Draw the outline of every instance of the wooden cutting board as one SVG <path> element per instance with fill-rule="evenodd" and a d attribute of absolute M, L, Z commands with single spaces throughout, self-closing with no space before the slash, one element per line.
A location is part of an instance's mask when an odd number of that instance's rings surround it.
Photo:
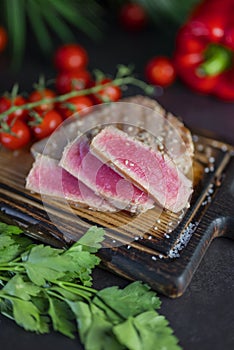
<path fill-rule="evenodd" d="M 194 191 L 190 207 L 183 218 L 165 211 L 159 214 L 155 208 L 142 215 L 132 216 L 124 212 L 112 213 L 102 213 L 80 208 L 73 208 L 71 213 L 62 202 L 48 201 L 45 208 L 45 199 L 41 200 L 40 196 L 25 190 L 25 178 L 34 160 L 28 150 L 13 152 L 2 149 L 0 153 L 0 220 L 16 224 L 23 228 L 26 234 L 39 240 L 57 247 L 66 246 L 75 241 L 93 224 L 106 228 L 106 238 L 103 247 L 100 252 L 103 267 L 132 280 L 141 280 L 150 284 L 152 288 L 170 297 L 178 297 L 184 292 L 209 245 L 214 238 L 224 236 L 234 237 L 234 148 L 225 143 L 199 135 L 193 135 L 196 150 L 193 167 L 194 173 Z"/>

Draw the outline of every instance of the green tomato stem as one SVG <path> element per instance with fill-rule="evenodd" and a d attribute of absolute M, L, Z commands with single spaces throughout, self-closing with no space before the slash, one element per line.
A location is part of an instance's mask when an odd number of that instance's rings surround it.
<path fill-rule="evenodd" d="M 70 92 L 63 95 L 58 96 L 51 98 L 44 98 L 38 101 L 34 102 L 27 103 L 23 105 L 19 106 L 12 106 L 4 112 L 0 114 L 0 121 L 4 119 L 8 115 L 18 110 L 26 109 L 24 110 L 30 110 L 43 104 L 52 103 L 63 102 L 73 97 L 82 96 L 97 93 L 107 87 L 112 85 L 113 86 L 132 85 L 136 86 L 140 88 L 148 94 L 152 94 L 154 90 L 153 87 L 142 81 L 131 76 L 117 78 L 110 82 L 100 85 L 95 86 L 90 88 L 76 91 L 76 90 Z"/>

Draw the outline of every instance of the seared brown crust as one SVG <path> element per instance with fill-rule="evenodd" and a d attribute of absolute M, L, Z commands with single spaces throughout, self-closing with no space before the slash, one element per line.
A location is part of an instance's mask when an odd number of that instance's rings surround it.
<path fill-rule="evenodd" d="M 185 151 L 182 152 L 181 156 L 177 158 L 173 157 L 174 161 L 179 168 L 184 174 L 188 174 L 191 169 L 191 160 L 194 154 L 194 147 L 190 130 L 184 126 L 183 122 L 179 120 L 179 118 L 168 112 L 155 100 L 145 96 L 139 95 L 135 95 L 137 96 L 130 97 L 123 99 L 123 101 L 129 102 L 141 105 L 156 111 L 161 115 L 168 121 L 165 125 L 164 130 L 169 132 L 168 123 L 172 127 L 174 127 L 178 133 L 185 147 Z M 169 141 L 169 143 L 172 141 L 168 134 L 165 138 L 165 143 Z M 170 154 L 170 144 L 168 148 Z"/>

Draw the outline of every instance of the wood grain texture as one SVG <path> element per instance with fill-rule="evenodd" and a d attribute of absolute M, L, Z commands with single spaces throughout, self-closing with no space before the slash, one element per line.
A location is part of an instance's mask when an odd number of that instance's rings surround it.
<path fill-rule="evenodd" d="M 21 226 L 27 234 L 35 238 L 58 247 L 69 245 L 72 241 L 76 241 L 91 225 L 98 225 L 106 229 L 106 237 L 103 247 L 100 252 L 103 267 L 132 280 L 140 279 L 148 283 L 155 289 L 171 297 L 177 297 L 183 293 L 190 281 L 198 265 L 211 241 L 217 236 L 228 236 L 233 238 L 234 210 L 234 182 L 233 178 L 234 170 L 233 148 L 221 142 L 201 136 L 195 136 L 196 152 L 194 162 L 194 191 L 190 207 L 182 219 L 178 215 L 165 211 L 159 213 L 157 209 L 153 209 L 144 214 L 133 216 L 125 212 L 111 213 L 100 213 L 87 209 L 66 207 L 63 203 L 45 198 L 41 199 L 39 195 L 31 193 L 24 188 L 26 176 L 31 166 L 33 159 L 28 151 L 22 151 L 13 153 L 2 149 L 0 153 L 0 204 L 1 210 L 0 219 Z"/>

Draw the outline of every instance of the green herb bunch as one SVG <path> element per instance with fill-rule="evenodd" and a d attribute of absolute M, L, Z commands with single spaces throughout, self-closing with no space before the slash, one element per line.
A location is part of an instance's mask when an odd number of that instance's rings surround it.
<path fill-rule="evenodd" d="M 159 315 L 156 309 L 160 308 L 160 300 L 148 286 L 140 282 L 133 282 L 123 289 L 116 287 L 105 288 L 99 291 L 91 288 L 93 268 L 99 264 L 100 260 L 95 254 L 101 248 L 101 243 L 104 238 L 104 230 L 96 227 L 91 227 L 78 242 L 74 243 L 69 249 L 65 250 L 54 248 L 40 244 L 36 244 L 30 239 L 22 235 L 22 231 L 17 227 L 0 223 L 0 310 L 2 314 L 12 319 L 26 330 L 41 333 L 47 333 L 52 329 L 72 338 L 78 333 L 81 341 L 87 350 L 122 350 L 126 349 L 135 350 L 179 350 L 178 341 L 164 316 Z"/>

